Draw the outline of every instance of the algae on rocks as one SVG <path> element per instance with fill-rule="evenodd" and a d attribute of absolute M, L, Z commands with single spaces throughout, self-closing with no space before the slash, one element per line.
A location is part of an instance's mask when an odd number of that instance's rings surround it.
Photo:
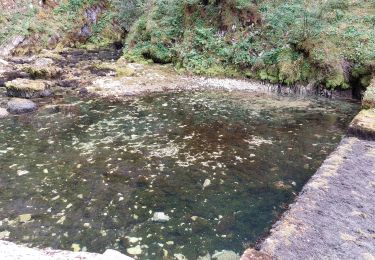
<path fill-rule="evenodd" d="M 53 65 L 54 61 L 50 58 L 37 58 L 33 64 L 23 65 L 22 68 L 23 71 L 29 74 L 29 76 L 33 79 L 53 79 L 57 77 L 62 73 L 61 69 Z"/>
<path fill-rule="evenodd" d="M 20 79 L 16 79 L 9 82 L 6 82 L 5 85 L 7 91 L 7 95 L 11 97 L 30 98 L 34 98 L 47 96 L 51 94 L 49 90 L 52 84 L 46 81 L 38 80 Z"/>

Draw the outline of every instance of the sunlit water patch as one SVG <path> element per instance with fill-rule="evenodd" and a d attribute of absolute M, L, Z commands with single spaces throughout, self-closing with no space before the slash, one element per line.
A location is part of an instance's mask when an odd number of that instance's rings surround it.
<path fill-rule="evenodd" d="M 111 247 L 127 254 L 134 253 L 141 259 L 160 259 L 166 255 L 182 254 L 191 259 L 225 249 L 240 253 L 268 232 L 272 224 L 285 209 L 330 152 L 334 150 L 343 135 L 349 122 L 358 109 L 358 105 L 343 102 L 305 99 L 296 100 L 253 95 L 248 93 L 217 92 L 189 92 L 152 95 L 116 104 L 99 101 L 65 100 L 65 105 L 44 108 L 34 115 L 15 117 L 0 121 L 0 238 L 33 246 L 99 252 Z"/>

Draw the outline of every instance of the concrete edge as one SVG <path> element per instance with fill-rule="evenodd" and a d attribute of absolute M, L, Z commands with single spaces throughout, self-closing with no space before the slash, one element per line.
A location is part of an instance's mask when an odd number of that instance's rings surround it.
<path fill-rule="evenodd" d="M 341 153 L 340 151 L 344 149 L 342 141 L 337 148 L 332 152 L 322 164 L 317 171 L 305 185 L 300 193 L 295 199 L 295 201 L 291 204 L 289 208 L 273 226 L 270 231 L 270 233 L 260 246 L 260 250 L 250 248 L 245 251 L 241 257 L 241 260 L 266 260 L 277 259 L 268 253 L 265 244 L 271 245 L 273 241 L 270 241 L 271 235 L 278 233 L 279 238 L 282 238 L 284 233 L 294 232 L 290 230 L 281 230 L 282 223 L 287 222 L 291 212 L 297 208 L 302 194 L 312 185 L 325 183 L 324 174 L 321 173 L 327 163 L 329 164 L 331 157 Z M 364 94 L 362 102 L 362 109 L 354 119 L 353 119 L 348 128 L 348 138 L 353 137 L 365 140 L 374 141 L 375 139 L 375 76 Z M 308 210 L 311 208 L 309 207 L 304 209 L 304 210 Z"/>

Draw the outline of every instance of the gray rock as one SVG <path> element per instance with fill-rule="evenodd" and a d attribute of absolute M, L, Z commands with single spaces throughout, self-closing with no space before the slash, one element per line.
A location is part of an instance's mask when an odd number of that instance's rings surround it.
<path fill-rule="evenodd" d="M 4 108 L 0 108 L 0 119 L 3 118 L 7 117 L 9 115 L 8 111 Z"/>
<path fill-rule="evenodd" d="M 52 65 L 55 62 L 50 58 L 39 58 L 35 60 L 34 65 L 38 67 L 44 67 Z"/>
<path fill-rule="evenodd" d="M 25 37 L 23 36 L 17 35 L 19 36 L 15 36 L 9 40 L 6 44 L 0 46 L 0 56 L 6 56 L 10 55 L 13 49 L 14 49 L 25 40 Z"/>
<path fill-rule="evenodd" d="M 34 102 L 30 100 L 17 98 L 12 98 L 8 103 L 8 111 L 11 113 L 15 114 L 19 114 L 31 112 L 37 110 L 37 106 Z"/>

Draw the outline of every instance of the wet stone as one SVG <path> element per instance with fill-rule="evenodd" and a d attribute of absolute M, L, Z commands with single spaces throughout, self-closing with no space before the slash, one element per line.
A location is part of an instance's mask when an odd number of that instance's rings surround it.
<path fill-rule="evenodd" d="M 0 119 L 3 118 L 7 117 L 9 115 L 8 111 L 4 108 L 0 108 Z"/>
<path fill-rule="evenodd" d="M 10 100 L 7 105 L 8 107 L 8 111 L 13 114 L 20 114 L 32 112 L 36 110 L 37 110 L 37 106 L 33 101 L 25 99 L 14 98 Z"/>

